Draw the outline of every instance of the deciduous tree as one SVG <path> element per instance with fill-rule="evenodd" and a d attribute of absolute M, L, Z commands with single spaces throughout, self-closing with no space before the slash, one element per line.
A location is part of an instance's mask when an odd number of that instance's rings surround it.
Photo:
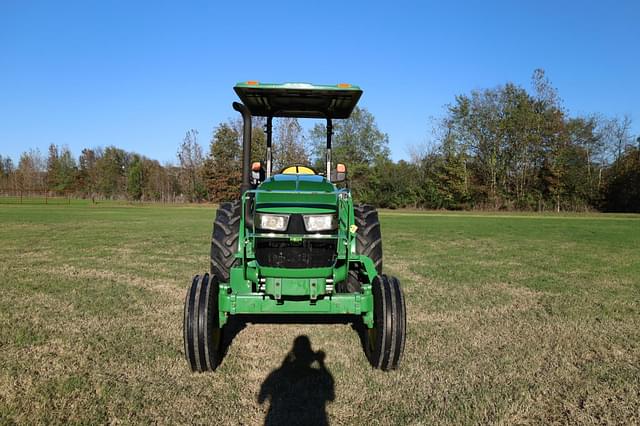
<path fill-rule="evenodd" d="M 292 165 L 309 165 L 309 157 L 305 145 L 305 139 L 303 133 L 303 129 L 296 118 L 280 118 L 277 122 L 276 131 L 277 137 L 274 143 L 274 169 L 277 170 Z"/>
<path fill-rule="evenodd" d="M 197 130 L 191 129 L 186 134 L 178 150 L 177 156 L 181 167 L 181 179 L 187 196 L 190 201 L 196 201 L 204 199 L 206 195 L 206 190 L 201 177 L 201 169 L 204 160 L 203 158 L 202 149 L 197 140 L 198 134 Z"/>

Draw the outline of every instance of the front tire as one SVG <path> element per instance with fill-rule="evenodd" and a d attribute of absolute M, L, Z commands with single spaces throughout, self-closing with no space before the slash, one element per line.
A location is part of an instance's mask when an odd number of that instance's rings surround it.
<path fill-rule="evenodd" d="M 202 275 L 197 275 L 193 278 L 192 283 L 187 292 L 184 311 L 183 335 L 186 359 L 192 371 L 197 372 L 214 371 L 221 361 L 221 352 L 222 330 L 219 325 L 218 306 L 218 293 L 219 287 L 217 278 L 206 273 Z"/>
<path fill-rule="evenodd" d="M 372 289 L 374 301 L 374 327 L 364 329 L 364 344 L 366 356 L 373 367 L 386 371 L 398 368 L 403 353 L 406 336 L 406 310 L 404 297 L 398 278 L 379 275 L 372 282 Z"/>

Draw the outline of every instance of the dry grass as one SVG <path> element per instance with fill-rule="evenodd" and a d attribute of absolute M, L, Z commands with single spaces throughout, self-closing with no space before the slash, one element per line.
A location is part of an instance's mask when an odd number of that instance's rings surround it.
<path fill-rule="evenodd" d="M 268 377 L 281 366 L 297 336 L 308 336 L 314 351 L 324 351 L 326 371 L 315 362 L 312 369 L 279 376 L 270 392 L 293 399 L 273 406 L 278 410 L 292 410 L 294 401 L 319 419 L 326 415 L 331 424 L 534 423 L 640 423 L 640 221 L 635 217 L 588 216 L 580 219 L 487 215 L 382 215 L 386 272 L 399 275 L 405 288 L 409 316 L 408 337 L 401 369 L 390 374 L 370 369 L 360 349 L 358 337 L 349 325 L 248 325 L 238 331 L 219 370 L 212 374 L 191 374 L 183 358 L 182 331 L 183 296 L 191 274 L 206 270 L 209 227 L 213 213 L 207 209 L 100 206 L 0 206 L 0 423 L 167 423 L 262 424 L 268 416 L 270 401 L 258 402 L 259 394 Z"/>

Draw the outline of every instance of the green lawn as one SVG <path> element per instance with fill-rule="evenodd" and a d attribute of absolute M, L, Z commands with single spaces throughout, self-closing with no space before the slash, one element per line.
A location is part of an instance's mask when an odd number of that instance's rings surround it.
<path fill-rule="evenodd" d="M 183 299 L 192 274 L 207 271 L 212 207 L 169 207 L 111 205 L 0 205 L 0 423 L 156 423 L 261 424 L 269 409 L 269 400 L 259 404 L 258 397 L 271 373 L 278 370 L 297 336 L 308 336 L 315 351 L 325 351 L 328 380 L 304 382 L 309 409 L 325 410 L 331 424 L 531 423 L 640 423 L 640 216 L 608 215 L 562 216 L 381 212 L 386 272 L 401 278 L 407 298 L 408 336 L 401 370 L 385 373 L 369 368 L 355 333 L 349 325 L 249 325 L 239 331 L 218 371 L 208 374 L 191 374 L 183 357 L 182 329 Z M 285 375 L 274 389 L 290 386 Z"/>

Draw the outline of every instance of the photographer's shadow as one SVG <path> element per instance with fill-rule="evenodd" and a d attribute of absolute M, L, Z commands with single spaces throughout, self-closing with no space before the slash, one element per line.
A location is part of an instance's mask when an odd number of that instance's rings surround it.
<path fill-rule="evenodd" d="M 335 398 L 333 377 L 324 364 L 325 353 L 321 351 L 316 352 L 312 350 L 309 338 L 305 335 L 296 337 L 292 349 L 287 355 L 279 368 L 271 372 L 262 384 L 258 397 L 258 401 L 261 405 L 265 400 L 270 399 L 270 407 L 265 420 L 265 425 L 291 425 L 295 424 L 314 425 L 328 425 L 328 420 L 326 410 L 326 404 Z"/>

